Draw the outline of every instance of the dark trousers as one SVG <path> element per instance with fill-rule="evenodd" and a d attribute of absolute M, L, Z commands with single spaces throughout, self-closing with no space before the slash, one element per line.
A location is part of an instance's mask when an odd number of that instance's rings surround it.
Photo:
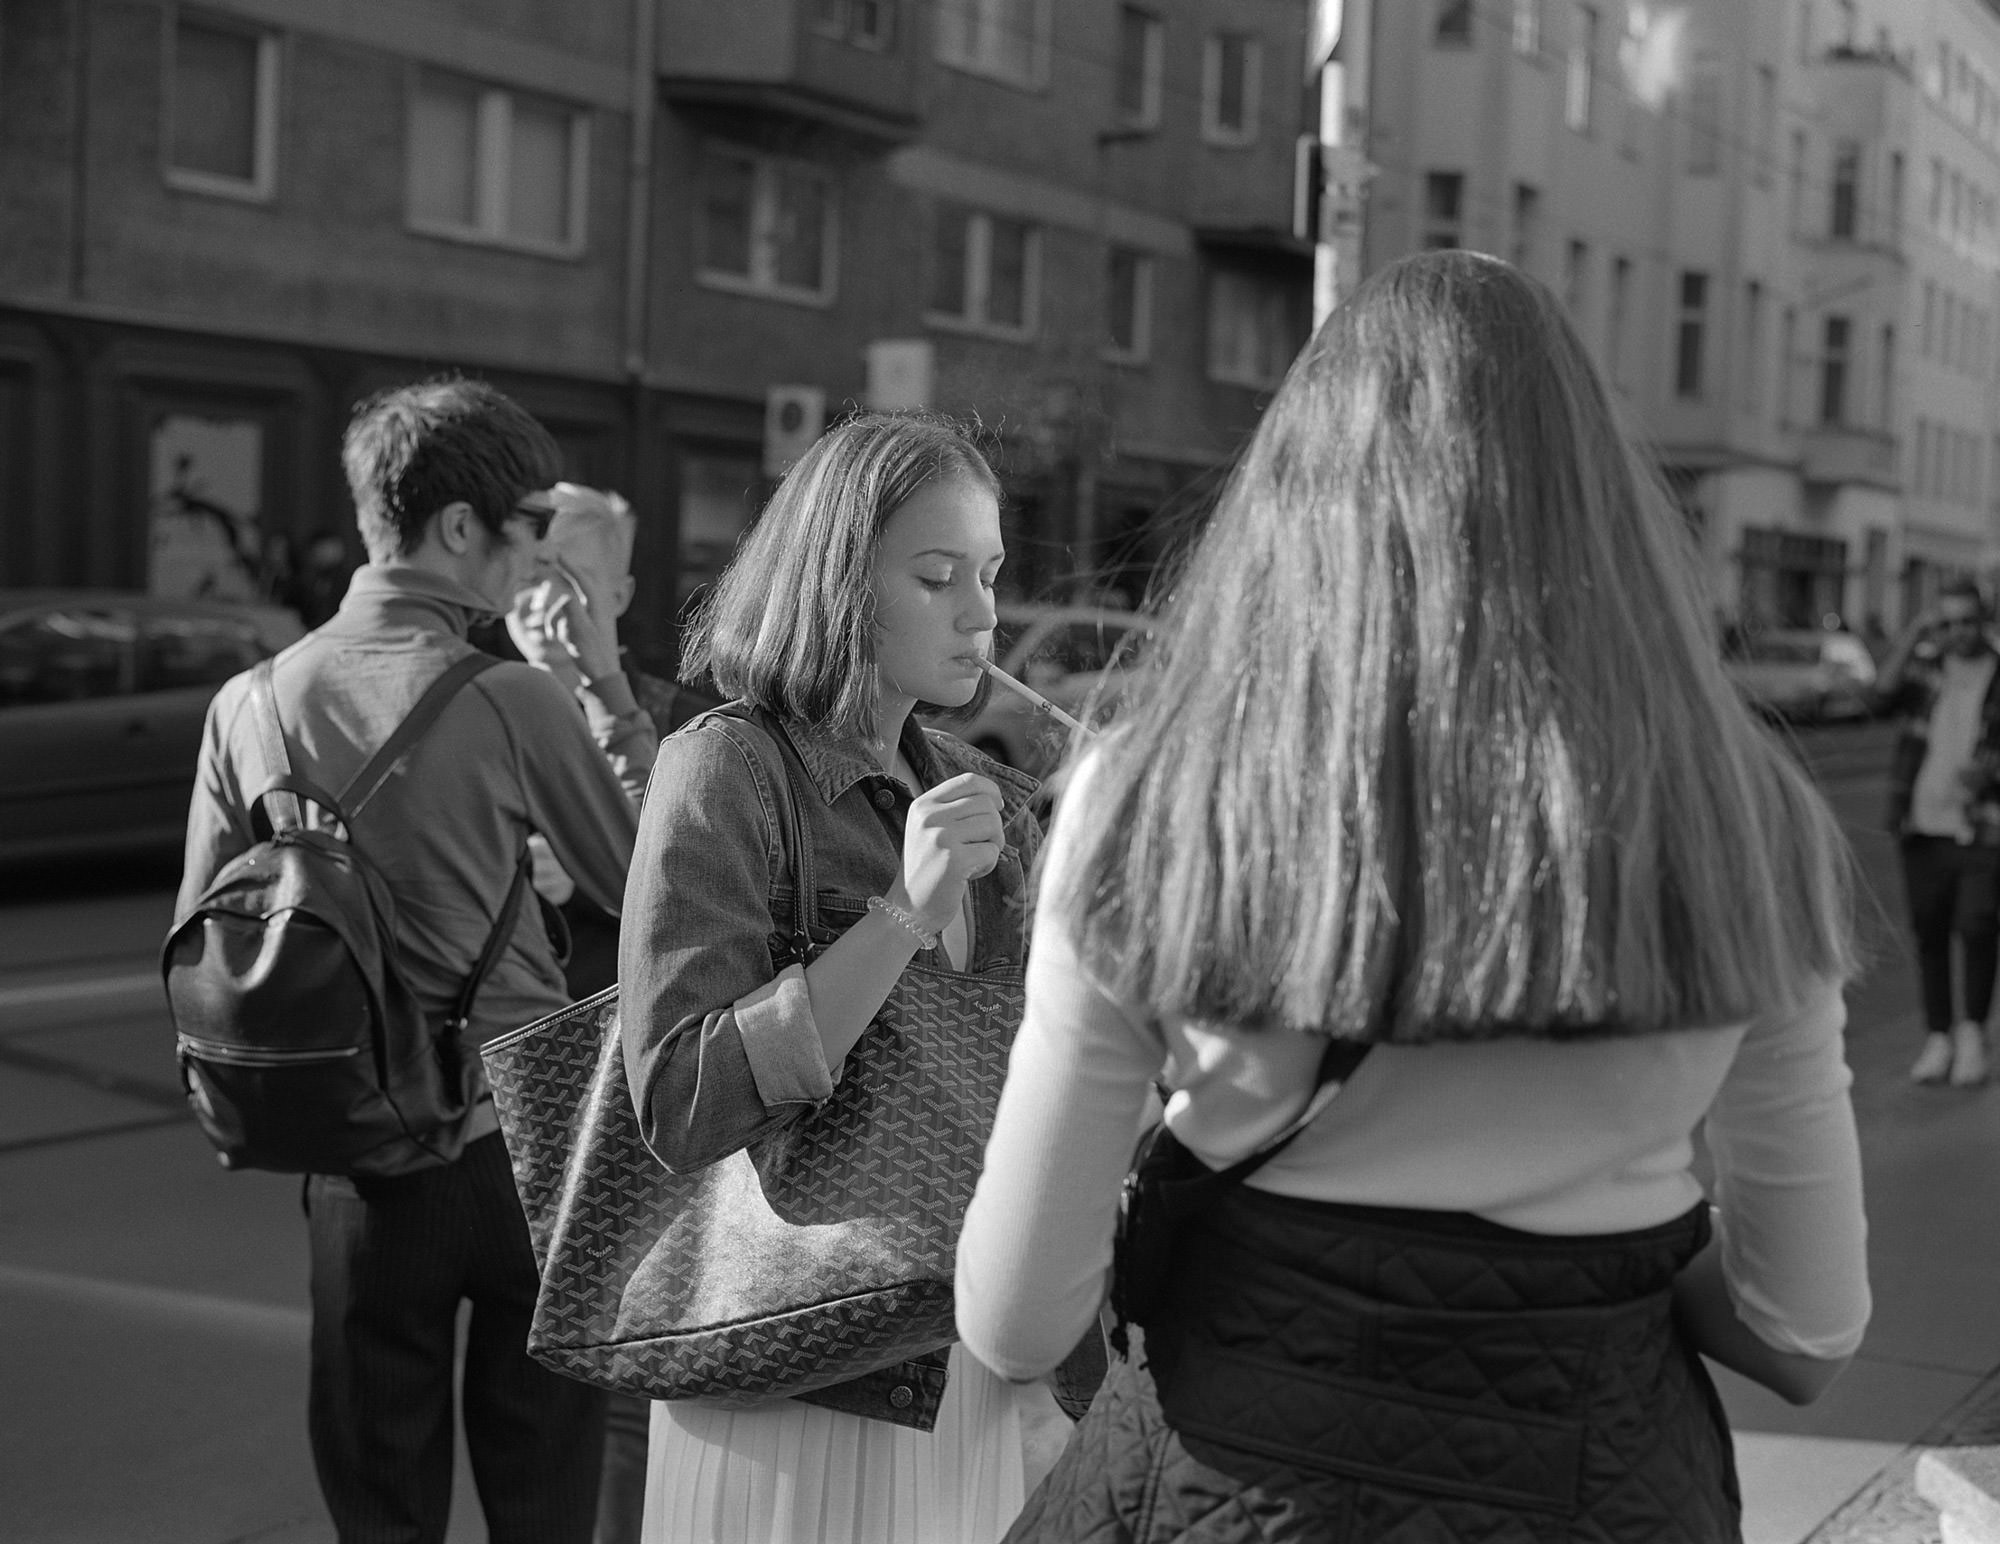
<path fill-rule="evenodd" d="M 467 1447 L 492 1544 L 589 1544 L 603 1454 L 604 1395 L 533 1363 L 524 1349 L 539 1278 L 502 1138 L 496 1133 L 469 1144 L 459 1162 L 388 1180 L 311 1176 L 306 1185 L 313 1307 L 308 1429 L 321 1488 L 342 1544 L 437 1544 L 448 1528 L 453 1462 L 453 1380 L 460 1300 L 471 1302 L 461 1393 Z"/>
<path fill-rule="evenodd" d="M 2000 961 L 2000 848 L 1959 842 L 1947 837 L 1912 835 L 1903 838 L 1901 849 L 1905 885 L 1916 942 L 1925 1019 L 1929 1033 L 1947 1033 L 1959 1016 L 1984 1024 L 1991 1009 Z M 1961 941 L 1964 961 L 1964 1012 L 1954 1014 L 1951 945 L 1955 933 Z"/>

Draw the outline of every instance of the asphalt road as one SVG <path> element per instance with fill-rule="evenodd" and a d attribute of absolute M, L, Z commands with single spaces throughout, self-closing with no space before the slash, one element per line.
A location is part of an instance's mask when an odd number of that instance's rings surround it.
<path fill-rule="evenodd" d="M 0 875 L 0 1541 L 16 1544 L 331 1544 L 304 1441 L 306 1264 L 297 1179 L 220 1171 L 181 1103 L 155 965 L 175 882 L 170 865 L 146 863 Z M 1868 1171 L 1877 1317 L 1858 1365 L 1822 1404 L 1801 1412 L 1725 1377 L 1744 1472 L 1748 1544 L 1796 1544 L 1836 1512 L 1882 1490 L 1907 1444 L 2000 1399 L 2000 1229 L 1992 1225 L 2000 1151 L 2000 1086 L 1972 1093 L 1912 1088 L 1902 1074 L 1916 1047 L 1913 985 L 1900 929 L 1893 846 L 1877 829 L 1888 737 L 1880 725 L 1802 734 L 1798 743 L 1852 833 L 1877 904 L 1876 965 L 1850 996 L 1849 1046 Z M 452 1540 L 484 1537 L 462 1463 Z"/>

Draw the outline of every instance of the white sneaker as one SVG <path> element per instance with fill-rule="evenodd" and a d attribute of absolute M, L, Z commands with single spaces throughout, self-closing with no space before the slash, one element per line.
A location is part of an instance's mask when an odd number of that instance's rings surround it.
<path fill-rule="evenodd" d="M 1984 1082 L 1988 1071 L 1984 1027 L 1969 1020 L 1958 1023 L 1952 1031 L 1953 1053 L 1949 1081 L 1955 1087 L 1970 1087 Z"/>
<path fill-rule="evenodd" d="M 1915 1083 L 1938 1083 L 1946 1080 L 1952 1069 L 1954 1058 L 1954 1045 L 1952 1036 L 1944 1033 L 1930 1033 L 1927 1037 L 1922 1051 L 1910 1070 L 1909 1077 Z"/>

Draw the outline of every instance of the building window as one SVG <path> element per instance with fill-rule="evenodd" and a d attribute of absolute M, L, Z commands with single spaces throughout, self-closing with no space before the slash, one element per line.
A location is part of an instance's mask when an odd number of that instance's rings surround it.
<path fill-rule="evenodd" d="M 506 245 L 558 255 L 574 255 L 584 248 L 588 146 L 588 114 L 566 104 L 426 69 L 419 74 L 410 119 L 409 223 L 423 233 Z"/>
<path fill-rule="evenodd" d="M 1027 89 L 1040 90 L 1047 82 L 1050 45 L 1050 0 L 936 0 L 936 57 L 941 63 Z"/>
<path fill-rule="evenodd" d="M 1434 39 L 1436 44 L 1446 46 L 1470 46 L 1474 13 L 1474 0 L 1437 0 Z"/>
<path fill-rule="evenodd" d="M 1752 154 L 1752 177 L 1758 187 L 1769 187 L 1778 152 L 1777 143 L 1777 96 L 1776 73 L 1770 66 L 1759 65 L 1756 70 L 1756 139 Z"/>
<path fill-rule="evenodd" d="M 1539 221 L 1539 190 L 1530 184 L 1516 183 L 1513 190 L 1513 214 L 1509 258 L 1512 263 L 1525 271 L 1531 267 L 1534 257 Z"/>
<path fill-rule="evenodd" d="M 1260 388 L 1275 386 L 1282 379 L 1301 340 L 1293 288 L 1269 276 L 1239 270 L 1219 269 L 1211 274 L 1209 289 L 1208 375 L 1218 382 Z"/>
<path fill-rule="evenodd" d="M 1118 122 L 1126 128 L 1154 129 L 1160 121 L 1164 47 L 1164 25 L 1156 15 L 1135 5 L 1120 6 L 1116 85 Z"/>
<path fill-rule="evenodd" d="M 1808 146 L 1804 129 L 1793 129 L 1791 136 L 1788 205 L 1789 228 L 1795 233 L 1803 229 L 1803 217 Z"/>
<path fill-rule="evenodd" d="M 702 160 L 697 272 L 701 282 L 715 287 L 814 303 L 830 302 L 836 287 L 838 206 L 832 174 L 816 166 L 733 147 L 709 146 Z"/>
<path fill-rule="evenodd" d="M 879 51 L 891 47 L 894 39 L 895 0 L 817 0 L 814 27 L 822 35 L 837 38 L 852 45 Z"/>
<path fill-rule="evenodd" d="M 1455 248 L 1462 245 L 1462 215 L 1464 176 L 1455 172 L 1430 172 L 1425 178 L 1425 226 L 1421 244 L 1427 249 Z"/>
<path fill-rule="evenodd" d="M 1920 356 L 1929 357 L 1932 351 L 1935 326 L 1937 292 L 1934 281 L 1926 279 L 1923 283 L 1922 318 L 1919 339 Z"/>
<path fill-rule="evenodd" d="M 1675 389 L 1678 397 L 1697 401 L 1703 394 L 1704 351 L 1708 276 L 1703 272 L 1683 271 L 1680 276 L 1675 371 Z"/>
<path fill-rule="evenodd" d="M 1930 493 L 1929 477 L 1931 448 L 1931 426 L 1928 420 L 1920 416 L 1916 423 L 1914 463 L 1912 473 L 1913 491 L 1921 497 Z"/>
<path fill-rule="evenodd" d="M 1542 44 L 1542 0 L 1514 0 L 1512 14 L 1512 45 L 1515 53 L 1527 57 L 1539 56 Z"/>
<path fill-rule="evenodd" d="M 1624 352 L 1629 304 L 1631 261 L 1625 256 L 1614 257 L 1611 267 L 1609 302 L 1606 329 L 1606 359 L 1608 370 L 1614 385 L 1623 386 Z"/>
<path fill-rule="evenodd" d="M 1204 139 L 1213 144 L 1240 146 L 1253 143 L 1257 139 L 1260 104 L 1262 48 L 1259 38 L 1244 33 L 1226 32 L 1209 35 L 1204 44 L 1202 130 Z"/>
<path fill-rule="evenodd" d="M 1846 399 L 1850 338 L 1850 321 L 1845 315 L 1831 314 L 1823 318 L 1823 342 L 1820 385 L 1819 422 L 1824 425 L 1840 425 L 1846 421 Z"/>
<path fill-rule="evenodd" d="M 1776 377 L 1777 415 L 1781 425 L 1788 425 L 1791 421 L 1792 406 L 1794 401 L 1794 362 L 1797 324 L 1795 308 L 1787 306 L 1782 312 Z"/>
<path fill-rule="evenodd" d="M 927 320 L 1011 338 L 1023 338 L 1034 333 L 1038 305 L 1038 232 L 1025 222 L 949 204 L 939 204 L 935 215 L 931 290 Z"/>
<path fill-rule="evenodd" d="M 1584 325 L 1588 294 L 1588 274 L 1589 252 L 1587 242 L 1572 238 L 1567 244 L 1564 269 L 1563 292 L 1564 303 L 1574 323 L 1580 328 Z"/>
<path fill-rule="evenodd" d="M 1595 62 L 1598 54 L 1599 15 L 1596 7 L 1579 1 L 1572 6 L 1567 59 L 1565 102 L 1565 123 L 1570 129 L 1583 134 L 1592 131 Z"/>
<path fill-rule="evenodd" d="M 275 191 L 279 41 L 270 33 L 179 15 L 173 27 L 163 136 L 166 181 L 178 188 L 260 201 L 270 199 Z"/>
<path fill-rule="evenodd" d="M 1107 358 L 1135 364 L 1150 357 L 1150 314 L 1152 306 L 1153 262 L 1149 256 L 1128 248 L 1112 247 L 1108 253 L 1106 279 Z"/>
<path fill-rule="evenodd" d="M 1687 94 L 1687 118 L 1686 171 L 1693 176 L 1713 176 L 1719 172 L 1722 125 L 1722 81 L 1720 61 L 1711 54 L 1703 53 L 1694 63 Z"/>
<path fill-rule="evenodd" d="M 1746 413 L 1754 420 L 1761 407 L 1761 367 L 1764 290 L 1760 281 L 1753 279 L 1746 281 L 1742 346 L 1742 399 Z"/>
<path fill-rule="evenodd" d="M 1889 164 L 1888 237 L 1890 245 L 1899 245 L 1901 241 L 1905 184 L 1905 161 L 1901 151 L 1891 153 Z"/>
<path fill-rule="evenodd" d="M 1857 142 L 1844 140 L 1837 143 L 1834 157 L 1828 234 L 1835 240 L 1854 240 L 1857 235 L 1857 210 L 1860 172 L 1860 147 Z"/>
<path fill-rule="evenodd" d="M 1929 224 L 1933 230 L 1941 229 L 1945 180 L 1943 164 L 1940 158 L 1932 157 L 1930 168 Z"/>
<path fill-rule="evenodd" d="M 1894 432 L 1896 331 L 1893 324 L 1884 324 L 1880 334 L 1878 399 L 1880 414 L 1880 427 L 1886 433 Z"/>

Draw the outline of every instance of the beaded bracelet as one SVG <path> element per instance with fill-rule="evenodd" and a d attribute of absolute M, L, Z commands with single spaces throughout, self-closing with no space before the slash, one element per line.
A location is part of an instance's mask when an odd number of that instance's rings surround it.
<path fill-rule="evenodd" d="M 916 937 L 924 949 L 931 949 L 937 945 L 939 933 L 923 929 L 913 914 L 891 903 L 881 896 L 871 896 L 867 902 L 868 910 L 881 912 L 906 929 Z"/>

